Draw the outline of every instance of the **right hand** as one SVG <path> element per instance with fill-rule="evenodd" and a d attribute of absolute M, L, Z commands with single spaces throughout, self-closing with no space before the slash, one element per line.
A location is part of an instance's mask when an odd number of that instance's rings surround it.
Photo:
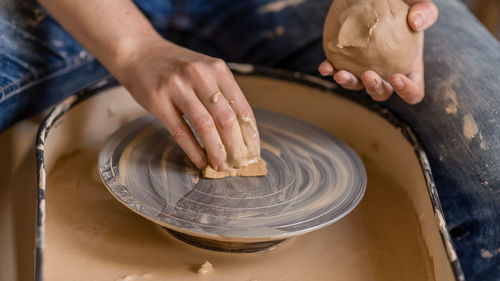
<path fill-rule="evenodd" d="M 385 101 L 392 95 L 393 91 L 409 104 L 416 104 L 423 100 L 425 94 L 424 75 L 424 62 L 423 58 L 424 46 L 424 31 L 431 27 L 437 20 L 439 13 L 437 6 L 430 0 L 403 0 L 411 7 L 408 16 L 408 24 L 419 35 L 419 49 L 417 57 L 412 69 L 408 75 L 400 74 L 393 74 L 388 81 L 383 80 L 378 74 L 373 71 L 369 70 L 363 73 L 359 79 L 351 73 L 345 70 L 334 69 L 333 64 L 325 60 L 319 65 L 319 72 L 326 77 L 332 75 L 334 80 L 345 89 L 358 91 L 363 89 L 376 101 Z"/>
<path fill-rule="evenodd" d="M 219 171 L 229 168 L 227 163 L 232 166 L 237 166 L 247 159 L 257 158 L 260 154 L 260 143 L 258 131 L 247 121 L 256 122 L 252 110 L 227 65 L 223 60 L 211 57 L 192 51 L 171 43 L 161 38 L 157 38 L 139 43 L 112 73 L 131 93 L 135 100 L 162 122 L 193 163 L 201 170 L 208 164 Z M 203 149 L 198 143 L 188 125 L 183 118 L 183 114 L 188 119 L 202 142 Z M 217 94 L 217 99 L 212 97 Z"/>

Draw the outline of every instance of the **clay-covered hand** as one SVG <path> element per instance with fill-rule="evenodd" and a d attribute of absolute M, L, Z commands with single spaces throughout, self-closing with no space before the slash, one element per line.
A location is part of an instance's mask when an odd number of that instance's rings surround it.
<path fill-rule="evenodd" d="M 114 74 L 131 93 L 138 103 L 148 110 L 163 123 L 193 163 L 200 169 L 210 163 L 216 170 L 224 170 L 231 166 L 243 165 L 248 158 L 254 159 L 260 155 L 260 144 L 258 132 L 255 126 L 255 120 L 252 110 L 227 65 L 223 60 L 207 56 L 178 46 L 158 37 L 151 40 L 143 40 L 130 54 Z M 203 148 L 199 144 L 184 118 L 189 120 L 200 139 Z"/>
<path fill-rule="evenodd" d="M 351 73 L 344 70 L 336 71 L 330 62 L 325 60 L 319 67 L 319 72 L 325 76 L 333 75 L 334 80 L 343 87 L 350 90 L 361 90 L 366 87 L 366 92 L 376 101 L 385 101 L 395 92 L 405 101 L 410 104 L 415 104 L 419 102 L 423 99 L 425 93 L 424 80 L 424 65 L 423 61 L 424 31 L 434 24 L 438 17 L 438 8 L 429 0 L 404 0 L 410 7 L 407 20 L 409 25 L 414 31 L 418 32 L 418 43 L 419 45 L 417 57 L 409 74 L 405 75 L 399 73 L 391 75 L 388 81 L 383 80 L 377 73 L 371 70 L 364 72 L 359 79 Z"/>

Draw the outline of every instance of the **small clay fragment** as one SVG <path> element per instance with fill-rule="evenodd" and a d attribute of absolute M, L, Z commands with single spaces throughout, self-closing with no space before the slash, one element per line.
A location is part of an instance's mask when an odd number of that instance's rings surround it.
<path fill-rule="evenodd" d="M 206 262 L 202 264 L 198 270 L 198 274 L 200 275 L 204 275 L 212 273 L 214 269 L 213 270 L 213 265 L 208 261 L 204 261 Z"/>
<path fill-rule="evenodd" d="M 260 158 L 255 162 L 250 164 L 244 167 L 238 168 L 230 168 L 225 171 L 216 171 L 213 167 L 209 165 L 204 168 L 202 172 L 203 177 L 208 178 L 223 178 L 231 176 L 241 176 L 245 177 L 258 176 L 265 176 L 267 173 L 266 162 Z"/>
<path fill-rule="evenodd" d="M 218 92 L 213 95 L 212 95 L 210 99 L 211 103 L 217 103 L 219 96 L 219 95 L 223 94 L 219 91 Z"/>
<path fill-rule="evenodd" d="M 379 74 L 383 79 L 387 80 L 395 73 L 408 74 L 411 70 L 416 59 L 418 51 L 418 34 L 409 27 L 407 20 L 409 6 L 401 0 L 334 0 L 325 22 L 323 37 L 323 47 L 328 60 L 333 65 L 335 70 L 347 70 L 359 78 L 365 71 L 372 70 Z"/>

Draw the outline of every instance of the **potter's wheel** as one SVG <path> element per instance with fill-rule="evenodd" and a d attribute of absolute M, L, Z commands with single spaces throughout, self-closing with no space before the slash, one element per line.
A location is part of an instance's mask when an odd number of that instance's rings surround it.
<path fill-rule="evenodd" d="M 126 125 L 113 134 L 104 145 L 99 156 L 99 170 L 101 177 L 111 193 L 122 203 L 135 212 L 167 229 L 173 236 L 200 247 L 218 250 L 238 252 L 258 251 L 272 246 L 288 238 L 324 227 L 338 220 L 347 214 L 360 202 L 366 188 L 366 173 L 360 158 L 346 144 L 319 128 L 291 117 L 258 109 L 255 113 L 262 142 L 262 157 L 267 163 L 268 175 L 264 177 L 238 177 L 219 179 L 202 179 L 187 163 L 185 155 L 161 123 L 151 116 L 146 116 Z"/>

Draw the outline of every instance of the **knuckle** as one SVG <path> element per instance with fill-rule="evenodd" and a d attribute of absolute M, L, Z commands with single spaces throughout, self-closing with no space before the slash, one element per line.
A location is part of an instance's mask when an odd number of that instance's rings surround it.
<path fill-rule="evenodd" d="M 248 118 L 253 118 L 253 111 L 248 107 L 250 106 L 245 106 L 241 109 L 240 113 L 241 111 L 241 117 Z"/>
<path fill-rule="evenodd" d="M 194 118 L 193 123 L 193 124 L 197 130 L 201 130 L 209 128 L 213 126 L 213 120 L 211 116 L 207 114 L 202 114 Z"/>
<path fill-rule="evenodd" d="M 165 87 L 168 89 L 169 88 L 180 88 L 180 87 L 182 84 L 182 79 L 180 75 L 176 74 L 170 74 L 165 76 L 161 78 L 162 82 L 160 84 L 160 90 Z"/>
<path fill-rule="evenodd" d="M 173 137 L 176 142 L 180 142 L 184 140 L 186 138 L 187 134 L 187 133 L 185 129 L 177 125 L 178 126 L 173 127 L 170 131 Z"/>
<path fill-rule="evenodd" d="M 226 110 L 224 111 L 218 115 L 217 120 L 218 123 L 220 124 L 221 128 L 225 129 L 232 128 L 234 125 L 236 121 L 236 116 L 234 112 L 230 110 Z"/>
<path fill-rule="evenodd" d="M 212 65 L 216 70 L 225 72 L 229 72 L 229 68 L 227 64 L 226 64 L 224 60 L 218 58 L 214 58 L 211 62 Z"/>
<path fill-rule="evenodd" d="M 202 71 L 203 67 L 203 63 L 199 61 L 190 61 L 192 62 L 187 62 L 183 67 L 183 68 L 187 73 L 194 74 L 200 74 Z"/>

